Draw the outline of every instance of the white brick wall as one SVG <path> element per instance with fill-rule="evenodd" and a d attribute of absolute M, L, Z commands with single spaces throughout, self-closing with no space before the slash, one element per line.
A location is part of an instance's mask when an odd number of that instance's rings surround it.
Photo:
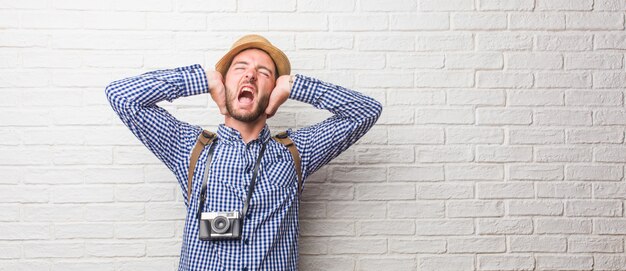
<path fill-rule="evenodd" d="M 310 178 L 302 203 L 300 256 L 303 270 L 626 270 L 625 172 L 626 157 L 625 136 L 626 41 L 624 0 L 338 0 L 222 1 L 176 0 L 104 1 L 52 0 L 0 0 L 0 237 L 0 270 L 92 270 L 96 271 L 174 270 L 177 266 L 184 215 L 181 193 L 172 175 L 120 122 L 106 103 L 104 87 L 113 80 L 151 70 L 199 63 L 210 68 L 236 38 L 250 31 L 266 35 L 291 57 L 294 72 L 313 76 L 370 94 L 385 105 L 381 119 L 366 137 Z M 212 128 L 221 120 L 207 94 L 161 104 L 180 119 Z M 315 123 L 330 115 L 290 100 L 270 123 L 276 130 Z"/>

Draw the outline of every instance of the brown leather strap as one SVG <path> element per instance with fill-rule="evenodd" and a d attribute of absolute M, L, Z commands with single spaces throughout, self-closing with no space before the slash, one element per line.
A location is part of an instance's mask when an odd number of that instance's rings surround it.
<path fill-rule="evenodd" d="M 287 132 L 282 132 L 273 137 L 273 138 L 280 143 L 287 147 L 291 154 L 293 158 L 296 171 L 298 178 L 298 194 L 300 194 L 302 190 L 302 182 L 303 182 L 302 178 L 301 159 L 298 151 L 296 146 L 292 140 L 288 136 Z"/>
<path fill-rule="evenodd" d="M 216 137 L 216 134 L 208 131 L 207 130 L 203 130 L 198 137 L 197 141 L 191 153 L 188 174 L 188 195 L 187 199 L 189 203 L 191 201 L 192 181 L 195 168 L 200 155 L 205 146 L 213 142 Z"/>

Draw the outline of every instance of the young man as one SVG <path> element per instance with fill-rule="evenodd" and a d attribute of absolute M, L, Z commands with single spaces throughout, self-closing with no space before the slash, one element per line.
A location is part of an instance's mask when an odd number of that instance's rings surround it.
<path fill-rule="evenodd" d="M 301 160 L 301 173 L 304 180 L 353 144 L 375 124 L 382 110 L 380 103 L 357 92 L 301 75 L 291 76 L 289 60 L 283 52 L 260 35 L 247 35 L 238 40 L 216 66 L 216 71 L 206 71 L 199 65 L 150 72 L 111 83 L 106 89 L 106 95 L 114 110 L 137 138 L 153 152 L 175 175 L 181 187 L 187 208 L 179 270 L 297 270 L 298 252 L 299 179 L 292 154 L 286 146 L 271 138 L 270 129 L 265 123 L 287 99 L 295 99 L 332 112 L 333 116 L 320 123 L 294 131 L 287 131 L 288 137 L 295 143 Z M 202 94 L 209 92 L 225 119 L 216 131 L 217 138 L 202 149 L 192 178 L 191 193 L 188 197 L 188 181 L 191 152 L 200 136 L 204 136 L 202 128 L 177 120 L 155 103 L 165 100 L 171 101 L 180 97 Z M 238 234 L 235 224 L 237 219 L 228 215 L 241 215 Z M 215 213 L 221 213 L 219 223 Z M 207 241 L 207 230 L 211 236 Z"/>

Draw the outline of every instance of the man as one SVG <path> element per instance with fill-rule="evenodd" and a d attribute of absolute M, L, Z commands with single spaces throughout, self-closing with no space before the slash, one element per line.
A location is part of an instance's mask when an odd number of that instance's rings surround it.
<path fill-rule="evenodd" d="M 106 89 L 106 94 L 114 110 L 140 141 L 150 149 L 175 175 L 181 187 L 187 210 L 179 270 L 297 270 L 299 194 L 298 176 L 293 157 L 288 148 L 272 139 L 266 122 L 288 98 L 311 104 L 316 108 L 329 110 L 334 115 L 320 123 L 294 131 L 287 131 L 288 136 L 295 144 L 301 159 L 301 172 L 304 180 L 353 144 L 375 124 L 382 110 L 380 103 L 357 92 L 301 75 L 291 75 L 289 60 L 283 52 L 260 35 L 247 35 L 238 40 L 216 66 L 216 71 L 205 71 L 198 65 L 151 72 L 111 83 Z M 187 196 L 190 155 L 203 129 L 178 120 L 155 103 L 208 92 L 226 118 L 216 131 L 217 139 L 203 148 L 192 177 L 191 194 Z M 208 240 L 201 238 L 204 215 L 213 212 L 230 212 L 242 214 L 241 238 L 226 237 L 222 240 Z M 206 201 L 200 196 L 206 189 Z"/>

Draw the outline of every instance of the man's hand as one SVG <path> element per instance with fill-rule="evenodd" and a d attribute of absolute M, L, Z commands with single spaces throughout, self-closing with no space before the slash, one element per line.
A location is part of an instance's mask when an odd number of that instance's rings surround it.
<path fill-rule="evenodd" d="M 221 114 L 226 115 L 228 114 L 225 103 L 225 88 L 223 80 L 223 77 L 221 73 L 217 71 L 210 71 L 205 71 L 207 78 L 209 89 L 210 94 L 212 99 L 217 105 L 219 109 Z"/>
<path fill-rule="evenodd" d="M 294 78 L 292 75 L 281 75 L 276 81 L 276 86 L 272 91 L 270 95 L 268 106 L 265 112 L 268 119 L 274 116 L 274 115 L 278 109 L 289 97 Z"/>

